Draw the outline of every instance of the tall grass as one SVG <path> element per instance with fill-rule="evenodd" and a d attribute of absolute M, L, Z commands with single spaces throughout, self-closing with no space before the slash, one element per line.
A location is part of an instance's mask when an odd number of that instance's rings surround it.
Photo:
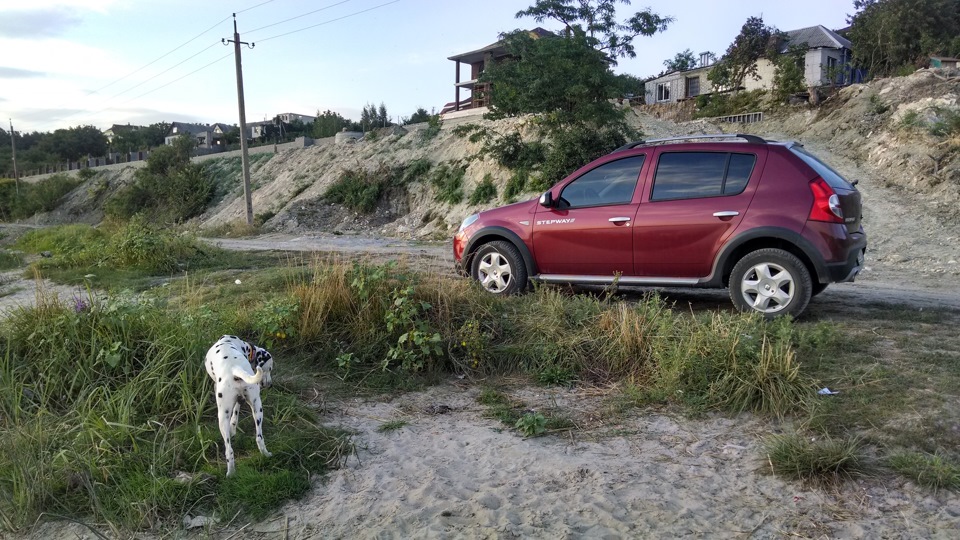
<path fill-rule="evenodd" d="M 345 449 L 343 436 L 316 426 L 311 412 L 299 401 L 274 392 L 265 401 L 266 427 L 274 458 L 262 459 L 242 420 L 240 430 L 249 434 L 235 439 L 240 473 L 234 478 L 224 479 L 223 453 L 210 382 L 201 361 L 210 343 L 230 326 L 230 317 L 196 317 L 168 312 L 160 303 L 137 297 L 99 298 L 89 294 L 66 301 L 41 295 L 35 307 L 18 309 L 6 321 L 0 349 L 0 515 L 6 528 L 16 529 L 33 522 L 42 511 L 63 514 L 139 529 L 178 519 L 186 512 L 227 512 L 242 508 L 258 517 L 290 498 L 301 495 L 309 486 L 309 476 L 334 464 Z"/>

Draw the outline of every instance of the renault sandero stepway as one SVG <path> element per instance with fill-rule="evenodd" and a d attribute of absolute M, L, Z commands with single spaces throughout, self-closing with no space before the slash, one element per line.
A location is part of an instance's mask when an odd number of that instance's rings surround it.
<path fill-rule="evenodd" d="M 473 214 L 464 219 L 452 242 L 458 271 L 477 280 L 488 293 L 506 295 L 524 291 L 531 280 L 550 283 L 611 284 L 665 287 L 728 288 L 732 303 L 742 311 L 756 311 L 767 317 L 802 314 L 812 297 L 824 291 L 830 283 L 853 281 L 863 266 L 867 240 L 862 224 L 862 197 L 854 185 L 796 142 L 768 141 L 758 136 L 721 134 L 631 142 L 570 174 L 536 199 Z"/>

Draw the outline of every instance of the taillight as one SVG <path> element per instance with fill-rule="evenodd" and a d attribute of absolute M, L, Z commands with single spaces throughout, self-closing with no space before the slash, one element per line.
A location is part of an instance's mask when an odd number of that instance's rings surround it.
<path fill-rule="evenodd" d="M 822 179 L 822 178 L 818 177 L 811 181 L 809 185 L 814 197 L 813 203 L 808 220 L 817 221 L 839 223 L 844 223 L 843 212 L 840 206 L 839 198 L 830 186 Z"/>

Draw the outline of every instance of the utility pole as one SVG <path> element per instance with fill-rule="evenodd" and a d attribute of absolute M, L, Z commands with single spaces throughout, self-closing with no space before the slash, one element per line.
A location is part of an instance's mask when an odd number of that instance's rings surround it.
<path fill-rule="evenodd" d="M 250 188 L 249 156 L 246 136 L 247 132 L 241 61 L 241 44 L 254 48 L 254 43 L 241 42 L 237 28 L 236 15 L 234 12 L 234 31 L 233 40 L 222 39 L 222 44 L 233 43 L 235 55 L 236 73 L 240 127 L 240 138 L 242 161 L 244 195 L 245 199 L 246 219 L 248 225 L 253 225 L 253 217 L 252 200 Z"/>
<path fill-rule="evenodd" d="M 19 196 L 19 184 L 17 167 L 16 162 L 16 156 L 15 133 L 12 124 L 12 119 L 8 119 L 10 124 L 10 136 L 12 151 L 12 160 L 15 183 L 15 187 L 16 195 Z"/>

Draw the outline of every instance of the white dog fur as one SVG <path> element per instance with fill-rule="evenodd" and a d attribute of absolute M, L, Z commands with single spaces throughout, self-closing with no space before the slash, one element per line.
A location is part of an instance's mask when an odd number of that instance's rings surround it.
<path fill-rule="evenodd" d="M 255 419 L 257 447 L 264 456 L 270 457 L 271 453 L 266 448 L 263 435 L 263 412 L 260 394 L 261 387 L 266 388 L 271 385 L 271 372 L 274 364 L 271 354 L 264 349 L 245 342 L 236 336 L 224 335 L 207 351 L 205 365 L 208 374 L 214 382 L 218 416 L 219 428 L 224 441 L 227 464 L 227 476 L 231 476 L 235 471 L 235 460 L 230 438 L 236 434 L 241 399 L 245 399 L 250 406 Z"/>

